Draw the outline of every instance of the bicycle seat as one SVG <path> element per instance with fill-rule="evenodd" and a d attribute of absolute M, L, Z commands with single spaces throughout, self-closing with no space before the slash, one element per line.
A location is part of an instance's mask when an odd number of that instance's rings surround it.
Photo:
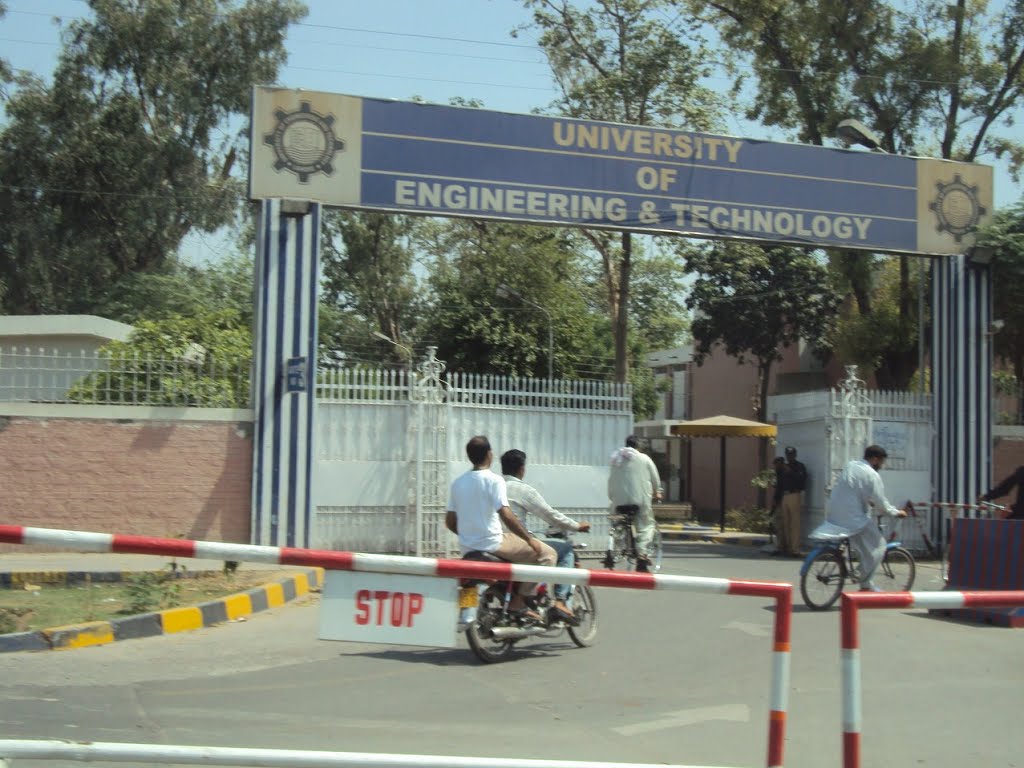
<path fill-rule="evenodd" d="M 630 504 L 626 505 L 619 505 L 615 507 L 615 512 L 626 515 L 633 515 L 639 512 L 640 506 L 636 504 Z"/>

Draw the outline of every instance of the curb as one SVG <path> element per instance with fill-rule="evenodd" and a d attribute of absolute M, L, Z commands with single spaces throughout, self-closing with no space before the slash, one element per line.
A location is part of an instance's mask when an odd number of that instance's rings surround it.
<path fill-rule="evenodd" d="M 670 526 L 659 526 L 663 538 L 674 540 L 708 542 L 741 546 L 760 547 L 770 544 L 769 535 L 734 534 L 702 531 L 689 531 L 678 529 L 673 530 Z"/>
<path fill-rule="evenodd" d="M 323 586 L 324 568 L 312 568 L 295 574 L 285 579 L 193 606 L 175 608 L 106 621 L 100 621 L 4 635 L 0 635 L 0 653 L 22 651 L 65 650 L 106 644 L 117 641 L 184 632 L 213 626 L 285 604 Z"/>

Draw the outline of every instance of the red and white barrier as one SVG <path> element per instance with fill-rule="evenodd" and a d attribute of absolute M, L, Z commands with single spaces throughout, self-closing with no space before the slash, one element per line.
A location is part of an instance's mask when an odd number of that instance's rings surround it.
<path fill-rule="evenodd" d="M 942 592 L 914 592 L 880 593 L 865 592 L 843 593 L 841 599 L 841 674 L 843 741 L 843 768 L 860 768 L 860 738 L 862 722 L 862 698 L 858 617 L 858 609 L 897 609 L 901 608 L 954 609 L 977 607 L 1003 607 L 1024 605 L 1024 591 L 975 592 L 971 591 L 946 591 Z"/>
<path fill-rule="evenodd" d="M 65 548 L 80 551 L 125 553 L 319 567 L 327 569 L 439 577 L 542 582 L 649 590 L 668 590 L 772 598 L 775 602 L 767 761 L 768 768 L 783 766 L 785 730 L 790 674 L 790 637 L 792 606 L 792 586 L 788 583 L 686 576 L 549 567 L 487 562 L 396 556 L 197 541 L 4 525 L 0 525 L 0 542 Z"/>

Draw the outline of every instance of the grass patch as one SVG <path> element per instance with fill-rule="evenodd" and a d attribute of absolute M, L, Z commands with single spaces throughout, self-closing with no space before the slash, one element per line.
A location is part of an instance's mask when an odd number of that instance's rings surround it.
<path fill-rule="evenodd" d="M 188 578 L 178 578 L 171 572 L 149 572 L 134 574 L 126 581 L 114 583 L 88 583 L 71 586 L 45 585 L 25 585 L 32 588 L 0 589 L 0 634 L 38 630 L 93 621 L 113 620 L 127 616 L 181 606 L 189 606 L 241 592 L 295 575 L 295 570 L 270 570 L 230 571 L 190 574 Z"/>

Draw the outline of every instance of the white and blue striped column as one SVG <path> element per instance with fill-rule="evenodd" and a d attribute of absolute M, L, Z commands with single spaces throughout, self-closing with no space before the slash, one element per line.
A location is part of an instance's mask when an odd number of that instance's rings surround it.
<path fill-rule="evenodd" d="M 309 548 L 312 518 L 313 427 L 317 352 L 317 320 L 321 206 L 316 203 L 272 199 L 261 201 L 257 219 L 256 304 L 254 339 L 253 407 L 255 411 L 251 535 L 252 544 Z"/>
<path fill-rule="evenodd" d="M 942 502 L 973 503 L 979 494 L 987 490 L 992 481 L 992 374 L 990 325 L 992 317 L 992 289 L 991 268 L 987 265 L 972 265 L 966 256 L 956 255 L 932 261 L 933 284 L 932 383 L 935 433 L 933 471 L 933 484 L 935 499 Z"/>

